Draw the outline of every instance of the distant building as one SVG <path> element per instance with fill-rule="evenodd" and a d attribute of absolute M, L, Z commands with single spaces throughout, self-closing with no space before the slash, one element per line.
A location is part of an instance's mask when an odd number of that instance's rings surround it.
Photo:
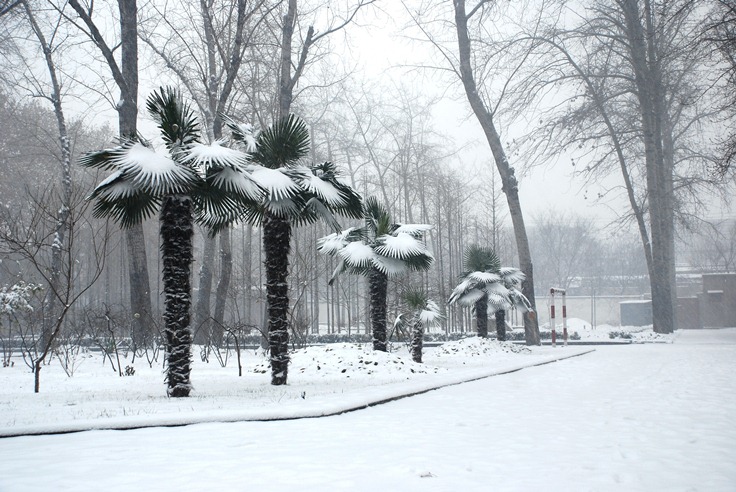
<path fill-rule="evenodd" d="M 725 273 L 723 274 L 703 274 L 703 291 L 698 295 L 700 312 L 701 327 L 736 327 L 736 274 L 732 273 Z"/>

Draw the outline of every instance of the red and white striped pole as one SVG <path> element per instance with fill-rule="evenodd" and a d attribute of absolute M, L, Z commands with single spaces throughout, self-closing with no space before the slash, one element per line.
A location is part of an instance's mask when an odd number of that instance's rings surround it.
<path fill-rule="evenodd" d="M 553 287 L 550 291 L 552 299 L 550 309 L 550 316 L 551 338 L 551 343 L 554 348 L 556 345 L 556 335 L 555 312 L 555 301 L 554 303 L 555 290 Z"/>
<path fill-rule="evenodd" d="M 550 290 L 551 300 L 550 315 L 551 321 L 550 320 L 551 328 L 551 338 L 552 346 L 556 346 L 556 335 L 555 312 L 555 293 L 562 293 L 562 317 L 563 335 L 564 345 L 567 346 L 568 338 L 567 323 L 566 300 L 566 289 L 552 288 Z"/>

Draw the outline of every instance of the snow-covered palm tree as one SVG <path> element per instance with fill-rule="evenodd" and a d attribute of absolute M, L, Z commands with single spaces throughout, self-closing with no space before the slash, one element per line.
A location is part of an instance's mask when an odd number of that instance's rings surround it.
<path fill-rule="evenodd" d="M 434 259 L 421 240 L 423 234 L 432 227 L 425 224 L 401 224 L 393 223 L 386 209 L 373 197 L 369 197 L 365 203 L 363 212 L 365 223 L 363 227 L 349 229 L 323 237 L 318 242 L 318 247 L 321 252 L 339 258 L 339 263 L 330 280 L 330 285 L 340 273 L 345 272 L 364 275 L 369 278 L 370 300 L 370 314 L 374 350 L 387 351 L 387 335 L 386 331 L 388 278 L 410 270 L 417 271 L 424 271 L 429 269 Z"/>
<path fill-rule="evenodd" d="M 465 271 L 460 275 L 461 283 L 453 290 L 448 301 L 449 304 L 459 304 L 463 306 L 472 306 L 475 313 L 478 337 L 488 337 L 487 316 L 489 306 L 495 312 L 496 318 L 497 337 L 501 341 L 505 340 L 505 310 L 514 307 L 518 307 L 527 311 L 531 311 L 531 305 L 518 288 L 525 277 L 524 273 L 513 267 L 501 267 L 499 258 L 493 250 L 475 245 L 470 245 L 466 250 L 464 256 L 464 265 Z"/>
<path fill-rule="evenodd" d="M 438 305 L 433 301 L 429 299 L 425 291 L 418 289 L 411 289 L 403 294 L 403 299 L 408 308 L 411 310 L 411 314 L 403 313 L 396 317 L 394 324 L 394 330 L 402 330 L 408 327 L 411 331 L 410 340 L 410 351 L 414 362 L 422 363 L 423 337 L 426 328 L 439 325 L 444 316 L 442 314 Z"/>
<path fill-rule="evenodd" d="M 227 121 L 235 140 L 248 144 L 243 150 L 250 163 L 249 170 L 253 179 L 266 191 L 256 206 L 248 205 L 241 207 L 239 218 L 263 227 L 263 244 L 265 255 L 269 345 L 272 374 L 271 383 L 277 385 L 286 384 L 289 363 L 288 350 L 289 331 L 288 320 L 289 301 L 287 280 L 292 227 L 310 223 L 323 219 L 336 229 L 340 228 L 334 217 L 334 213 L 353 218 L 362 218 L 362 204 L 360 195 L 348 185 L 341 181 L 338 169 L 331 161 L 309 167 L 301 163 L 309 151 L 310 140 L 307 125 L 293 113 L 254 137 L 251 127 Z"/>
<path fill-rule="evenodd" d="M 80 161 L 81 165 L 112 171 L 111 175 L 96 187 L 89 198 L 96 200 L 94 211 L 96 216 L 111 217 L 125 228 L 150 217 L 160 209 L 160 229 L 165 301 L 164 328 L 166 342 L 168 394 L 173 397 L 187 397 L 191 391 L 190 375 L 192 334 L 190 326 L 192 242 L 194 217 L 209 223 L 225 223 L 232 215 L 231 211 L 236 205 L 255 202 L 263 192 L 245 170 L 244 164 L 223 152 L 217 143 L 211 146 L 201 144 L 199 126 L 194 114 L 175 89 L 162 88 L 147 99 L 147 109 L 158 124 L 167 152 L 157 152 L 148 143 L 138 139 L 122 138 L 116 147 L 86 154 Z"/>

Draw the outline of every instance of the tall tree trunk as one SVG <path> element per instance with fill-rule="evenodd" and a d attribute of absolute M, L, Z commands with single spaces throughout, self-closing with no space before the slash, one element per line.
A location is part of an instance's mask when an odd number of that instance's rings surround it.
<path fill-rule="evenodd" d="M 45 295 L 43 313 L 44 317 L 41 344 L 45 346 L 50 343 L 57 315 L 56 300 L 60 297 L 63 251 L 66 246 L 66 234 L 69 227 L 71 201 L 72 193 L 70 142 L 61 100 L 62 95 L 61 89 L 52 55 L 52 49 L 36 21 L 35 16 L 28 2 L 22 2 L 32 28 L 41 46 L 52 86 L 51 98 L 57 123 L 60 151 L 61 182 L 62 186 L 61 201 L 57 215 L 55 230 L 51 247 L 51 271 L 49 277 L 49 287 Z"/>
<path fill-rule="evenodd" d="M 454 0 L 455 17 L 459 51 L 460 65 L 460 75 L 467 98 L 473 111 L 483 130 L 492 153 L 502 182 L 502 189 L 506 196 L 515 236 L 521 270 L 525 273 L 526 278 L 522 284 L 522 292 L 529 300 L 535 311 L 534 278 L 533 265 L 522 211 L 518 193 L 518 183 L 514 173 L 514 169 L 510 166 L 499 135 L 494 124 L 492 115 L 485 105 L 478 92 L 471 64 L 471 49 L 467 23 L 468 18 L 465 7 L 465 0 Z M 527 345 L 540 345 L 538 324 L 536 316 L 533 311 L 524 316 L 525 337 Z"/>
<path fill-rule="evenodd" d="M 291 225 L 288 219 L 277 217 L 267 212 L 263 225 L 263 248 L 266 254 L 265 264 L 268 317 L 268 330 L 271 370 L 272 370 L 271 385 L 286 385 L 289 364 L 288 345 L 289 336 L 288 323 L 289 300 L 288 293 L 288 279 L 289 259 L 291 232 Z"/>
<path fill-rule="evenodd" d="M 136 0 L 118 0 L 120 16 L 121 36 L 121 58 L 120 73 L 124 82 L 120 85 L 121 99 L 118 105 L 119 121 L 119 132 L 121 136 L 136 137 L 137 133 L 138 93 L 138 49 L 137 4 Z M 150 293 L 150 286 L 145 239 L 143 225 L 139 223 L 126 230 L 126 241 L 129 259 L 129 283 L 132 320 L 131 318 L 134 347 L 144 347 L 150 345 L 153 333 L 150 320 L 152 313 Z"/>
<path fill-rule="evenodd" d="M 373 349 L 379 351 L 387 352 L 387 329 L 386 325 L 387 313 L 387 294 L 388 280 L 386 274 L 372 267 L 369 274 L 370 304 L 370 317 L 371 321 Z"/>
<path fill-rule="evenodd" d="M 641 113 L 647 177 L 647 186 L 651 227 L 652 265 L 650 272 L 650 280 L 652 299 L 653 329 L 658 333 L 671 333 L 674 329 L 674 287 L 671 282 L 674 277 L 674 252 L 671 244 L 674 239 L 672 215 L 667 211 L 675 206 L 670 199 L 668 182 L 672 179 L 671 172 L 668 178 L 664 157 L 662 127 L 664 109 L 661 98 L 664 91 L 659 64 L 654 46 L 654 36 L 649 1 L 645 0 L 644 13 L 647 29 L 642 24 L 638 0 L 619 0 L 625 22 L 631 61 Z"/>
<path fill-rule="evenodd" d="M 505 317 L 506 319 L 506 314 L 505 310 L 499 310 L 495 312 L 495 319 L 497 338 L 498 341 L 506 341 L 506 324 Z"/>
<path fill-rule="evenodd" d="M 160 216 L 161 246 L 163 265 L 162 275 L 164 284 L 165 302 L 164 325 L 168 366 L 167 375 L 168 395 L 172 397 L 188 397 L 191 390 L 190 378 L 192 334 L 190 326 L 191 289 L 190 280 L 190 273 L 193 257 L 192 246 L 193 224 L 191 199 L 187 196 L 169 196 L 164 199 Z"/>
<path fill-rule="evenodd" d="M 410 350 L 413 362 L 422 363 L 423 341 L 424 327 L 416 315 L 412 326 Z"/>
<path fill-rule="evenodd" d="M 211 298 L 213 278 L 212 266 L 216 247 L 216 239 L 205 232 L 204 242 L 204 246 L 199 273 L 199 281 L 194 316 L 193 330 L 195 343 L 202 344 L 211 342 L 212 328 L 211 317 Z"/>
<path fill-rule="evenodd" d="M 220 232 L 220 252 L 221 274 L 217 285 L 215 302 L 214 317 L 214 324 L 212 332 L 214 342 L 219 346 L 222 342 L 223 334 L 223 329 L 225 321 L 224 316 L 229 288 L 232 275 L 232 259 L 231 228 L 226 228 Z"/>
<path fill-rule="evenodd" d="M 486 294 L 482 298 L 475 303 L 474 308 L 476 320 L 477 336 L 483 338 L 488 338 L 488 298 Z"/>

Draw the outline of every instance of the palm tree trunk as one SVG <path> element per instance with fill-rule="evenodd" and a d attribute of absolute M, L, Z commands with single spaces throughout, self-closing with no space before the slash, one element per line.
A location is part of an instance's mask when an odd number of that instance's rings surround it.
<path fill-rule="evenodd" d="M 370 296 L 370 312 L 373 340 L 373 349 L 379 351 L 387 352 L 387 332 L 386 328 L 387 306 L 387 291 L 388 277 L 382 272 L 374 268 L 369 272 Z"/>
<path fill-rule="evenodd" d="M 499 310 L 495 312 L 495 313 L 497 340 L 500 341 L 506 341 L 506 337 L 505 310 Z"/>
<path fill-rule="evenodd" d="M 476 316 L 477 332 L 478 337 L 484 338 L 488 338 L 488 316 L 487 312 L 488 306 L 488 299 L 485 294 L 480 300 L 476 302 L 474 307 Z"/>
<path fill-rule="evenodd" d="M 193 256 L 192 249 L 193 224 L 191 199 L 187 196 L 169 196 L 164 199 L 160 218 L 161 226 L 160 231 L 162 243 L 163 276 L 165 299 L 165 309 L 164 318 L 168 367 L 167 380 L 169 397 L 188 397 L 191 389 L 190 379 L 192 334 L 190 327 L 191 290 L 190 281 L 190 273 Z"/>
<path fill-rule="evenodd" d="M 412 329 L 411 340 L 411 350 L 412 360 L 418 363 L 422 363 L 423 342 L 423 338 L 424 330 L 421 322 L 417 317 L 414 321 Z"/>
<path fill-rule="evenodd" d="M 287 277 L 288 273 L 291 231 L 291 225 L 288 219 L 267 214 L 264 219 L 263 226 L 263 243 L 266 256 L 265 264 L 268 318 L 268 330 L 271 368 L 272 372 L 271 385 L 282 385 L 287 383 L 288 366 L 289 362 L 288 349 L 289 334 L 288 329 L 288 316 L 289 302 Z"/>

